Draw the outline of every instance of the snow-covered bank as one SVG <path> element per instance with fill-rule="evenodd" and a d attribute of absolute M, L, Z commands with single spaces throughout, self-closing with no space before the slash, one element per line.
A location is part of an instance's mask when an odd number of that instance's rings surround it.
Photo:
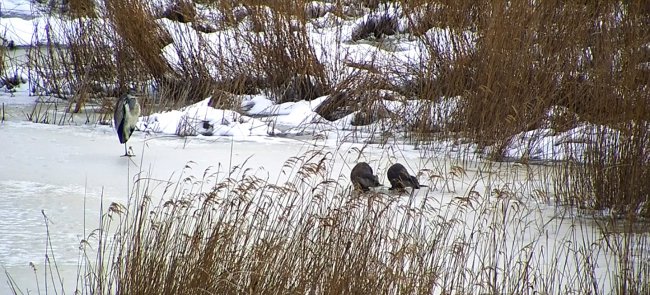
<path fill-rule="evenodd" d="M 381 119 L 369 125 L 357 126 L 353 123 L 356 112 L 333 122 L 328 121 L 320 116 L 315 110 L 328 96 L 309 101 L 302 101 L 277 104 L 264 95 L 243 95 L 238 98 L 241 102 L 241 113 L 229 110 L 216 109 L 209 106 L 210 98 L 178 110 L 152 114 L 141 118 L 137 128 L 143 131 L 171 135 L 194 136 L 198 135 L 207 136 L 284 136 L 314 134 L 324 135 L 329 138 L 340 138 L 351 132 L 359 132 L 366 136 L 354 136 L 361 142 L 367 142 L 368 137 L 389 130 L 393 136 L 400 139 L 400 133 L 408 131 L 390 123 L 390 119 Z M 570 161 L 580 161 L 584 159 L 587 146 L 606 130 L 609 134 L 609 140 L 614 143 L 620 135 L 620 131 L 600 125 L 585 123 L 578 124 L 573 128 L 557 131 L 551 127 L 549 120 L 542 128 L 520 133 L 512 136 L 501 152 L 504 160 L 543 162 Z M 388 111 L 399 116 L 406 122 L 417 119 L 414 115 L 422 104 L 417 101 L 400 102 L 384 100 L 378 102 Z M 439 114 L 451 114 L 455 110 L 457 98 L 445 100 L 434 107 L 438 110 L 431 114 L 433 120 L 440 126 L 444 125 L 448 119 Z M 437 147 L 447 146 L 448 152 L 456 150 L 479 152 L 475 144 L 462 144 L 456 147 L 452 142 L 433 144 Z M 481 151 L 486 155 L 493 153 L 495 147 L 490 146 Z"/>
<path fill-rule="evenodd" d="M 259 120 L 243 115 L 231 110 L 215 109 L 208 105 L 210 97 L 196 104 L 177 110 L 149 115 L 142 118 L 138 124 L 138 129 L 148 132 L 160 133 L 172 135 L 189 136 L 199 135 L 210 136 L 231 136 L 239 138 L 249 136 L 266 136 L 278 133 L 274 128 Z"/>
<path fill-rule="evenodd" d="M 334 14 L 326 3 L 312 2 L 305 9 L 318 11 L 313 17 L 304 23 L 305 32 L 314 55 L 327 69 L 339 71 L 330 75 L 335 79 L 344 79 L 358 73 L 361 67 L 373 68 L 388 74 L 383 78 L 396 84 L 413 79 L 413 70 L 392 71 L 383 69 L 419 69 L 429 57 L 428 45 L 437 44 L 437 55 L 452 55 L 459 49 L 454 46 L 474 47 L 477 39 L 477 33 L 442 27 L 427 28 L 422 38 L 415 38 L 406 32 L 425 15 L 423 9 L 438 9 L 439 7 L 422 7 L 408 12 L 396 4 L 381 6 L 374 11 L 367 10 L 356 16 L 343 17 Z M 344 117 L 333 122 L 324 119 L 314 110 L 328 98 L 324 96 L 314 100 L 277 104 L 273 102 L 274 96 L 260 94 L 237 96 L 242 108 L 229 110 L 209 108 L 207 99 L 181 109 L 152 114 L 142 118 L 138 127 L 141 131 L 171 135 L 194 136 L 262 136 L 318 134 L 329 138 L 344 137 L 351 132 L 363 132 L 366 138 L 391 133 L 399 140 L 405 126 L 416 122 L 421 110 L 427 110 L 423 102 L 401 96 L 396 100 L 377 99 L 372 105 L 403 120 L 403 124 L 396 126 L 387 119 L 380 119 L 368 125 L 358 126 L 354 120 L 363 110 L 356 110 Z M 219 62 L 234 63 L 247 61 L 254 58 L 251 45 L 241 39 L 263 40 L 265 33 L 250 30 L 255 21 L 247 7 L 233 7 L 231 11 L 222 11 L 202 5 L 194 5 L 198 19 L 214 21 L 214 29 L 206 31 L 197 30 L 195 22 L 181 22 L 157 16 L 154 22 L 170 35 L 171 42 L 161 49 L 161 55 L 170 66 L 181 73 L 187 58 L 198 55 L 214 79 L 221 79 L 222 71 Z M 514 135 L 501 152 L 504 159 L 523 159 L 539 161 L 582 158 L 586 141 L 584 132 L 590 125 L 581 125 L 569 130 L 555 131 L 546 127 Z M 39 13 L 28 19 L 13 17 L 0 18 L 8 33 L 5 38 L 19 45 L 33 45 L 47 38 L 45 32 L 74 32 L 84 23 L 92 23 L 107 30 L 102 38 L 110 39 L 112 26 L 103 24 L 103 19 L 81 19 L 71 20 L 45 16 Z M 384 16 L 396 20 L 395 31 L 375 39 L 357 38 L 365 23 L 377 21 Z M 462 97 L 445 98 L 430 109 L 432 123 L 440 127 L 451 119 L 443 116 L 452 114 Z M 9 66 L 2 75 L 10 76 L 18 73 L 22 80 L 27 80 L 27 71 L 19 66 Z M 264 14 L 271 21 L 277 21 L 277 12 L 266 6 L 260 6 L 258 12 Z M 225 14 L 241 12 L 241 18 L 234 24 L 225 24 Z M 57 87 L 70 96 L 75 92 L 69 84 L 63 81 Z M 163 12 L 170 4 L 159 0 L 153 5 Z M 55 44 L 66 44 L 65 34 L 61 34 L 53 40 Z M 19 86 L 17 95 L 35 87 L 31 84 Z M 24 7 L 26 1 L 11 0 L 13 6 Z M 45 78 L 31 72 L 30 82 Z M 465 144 L 462 150 L 473 149 L 473 144 Z M 47 89 L 30 94 L 47 94 Z M 380 96 L 388 90 L 377 89 Z M 109 48 L 111 40 L 103 40 Z M 219 52 L 215 56 L 209 52 Z M 484 150 L 490 152 L 492 147 Z"/>

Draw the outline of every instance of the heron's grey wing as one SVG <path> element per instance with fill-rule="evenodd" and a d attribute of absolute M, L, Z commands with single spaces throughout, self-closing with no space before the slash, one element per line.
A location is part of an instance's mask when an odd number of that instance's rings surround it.
<path fill-rule="evenodd" d="M 124 112 L 125 108 L 124 105 L 126 101 L 125 101 L 124 97 L 120 97 L 116 103 L 114 110 L 114 125 L 117 129 L 121 122 L 123 122 L 124 116 Z"/>
<path fill-rule="evenodd" d="M 114 116 L 114 123 L 120 142 L 121 143 L 125 143 L 128 138 L 128 136 L 125 131 L 125 104 L 126 102 L 125 97 L 121 97 L 117 102 L 115 107 Z"/>

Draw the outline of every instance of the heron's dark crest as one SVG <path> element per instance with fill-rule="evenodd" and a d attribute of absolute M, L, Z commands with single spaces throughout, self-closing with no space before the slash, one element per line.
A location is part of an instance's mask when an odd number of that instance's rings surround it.
<path fill-rule="evenodd" d="M 125 145 L 125 156 L 134 156 L 129 154 L 127 150 L 126 144 L 134 130 L 140 114 L 140 107 L 136 97 L 130 94 L 128 94 L 121 97 L 117 102 L 114 113 L 114 122 L 120 143 Z"/>
<path fill-rule="evenodd" d="M 350 178 L 356 190 L 369 191 L 369 187 L 376 187 L 381 186 L 378 179 L 378 176 L 373 174 L 373 170 L 368 164 L 364 162 L 360 162 L 355 165 L 351 171 Z"/>

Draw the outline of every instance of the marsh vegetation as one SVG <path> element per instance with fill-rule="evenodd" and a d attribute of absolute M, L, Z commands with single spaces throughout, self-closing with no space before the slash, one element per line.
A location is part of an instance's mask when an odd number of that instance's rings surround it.
<path fill-rule="evenodd" d="M 137 178 L 128 204 L 113 203 L 101 217 L 100 229 L 83 241 L 79 293 L 193 294 L 288 293 L 317 294 L 649 294 L 648 232 L 643 231 L 650 209 L 650 7 L 642 0 L 581 2 L 533 1 L 506 2 L 446 1 L 202 1 L 77 0 L 50 6 L 46 13 L 57 18 L 42 18 L 61 30 L 42 31 L 48 44 L 30 54 L 28 82 L 30 95 L 58 98 L 66 115 L 93 109 L 85 117 L 87 122 L 107 121 L 115 98 L 131 86 L 140 90 L 143 114 L 181 108 L 207 99 L 206 106 L 257 117 L 272 125 L 275 113 L 251 112 L 250 96 L 263 96 L 275 104 L 318 100 L 313 110 L 320 125 L 301 126 L 315 143 L 328 136 L 342 139 L 288 160 L 277 178 L 262 178 L 241 167 L 213 176 L 178 180 L 163 195 L 149 196 L 147 177 Z M 419 163 L 411 170 L 425 186 L 411 197 L 374 189 L 364 194 L 353 191 L 341 165 L 349 168 L 365 157 L 364 149 L 385 150 L 372 168 L 383 172 L 414 146 L 420 151 Z M 55 119 L 36 108 L 27 119 L 64 125 L 67 121 Z M 554 162 L 539 154 L 562 149 Z M 3 81 L 10 81 L 13 68 L 3 67 Z M 355 157 L 339 157 L 339 152 L 347 146 Z M 197 134 L 178 127 L 177 135 Z"/>

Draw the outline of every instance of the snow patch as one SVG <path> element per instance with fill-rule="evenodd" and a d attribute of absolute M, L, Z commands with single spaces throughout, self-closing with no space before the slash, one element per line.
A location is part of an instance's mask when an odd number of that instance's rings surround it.
<path fill-rule="evenodd" d="M 265 136 L 279 132 L 258 119 L 242 115 L 234 111 L 213 108 L 208 105 L 210 97 L 202 101 L 190 106 L 177 110 L 153 114 L 149 116 L 142 117 L 138 123 L 138 129 L 148 132 L 187 136 L 201 135 L 208 136 L 231 136 L 235 137 L 258 136 Z"/>

